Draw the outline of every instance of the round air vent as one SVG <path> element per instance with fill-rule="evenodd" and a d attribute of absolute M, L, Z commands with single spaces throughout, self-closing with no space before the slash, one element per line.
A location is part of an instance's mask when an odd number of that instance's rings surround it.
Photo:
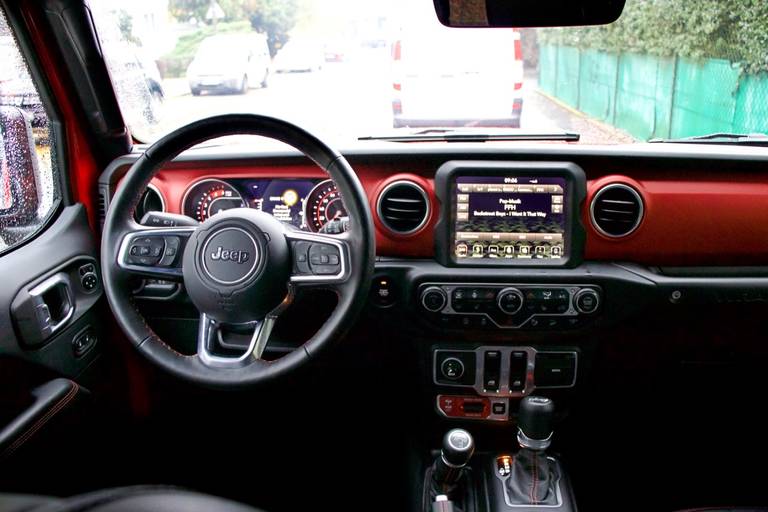
<path fill-rule="evenodd" d="M 392 232 L 402 235 L 414 233 L 424 226 L 429 216 L 429 200 L 426 191 L 414 182 L 402 180 L 391 183 L 385 187 L 379 196 L 377 206 L 377 213 L 382 223 Z"/>
<path fill-rule="evenodd" d="M 165 212 L 165 204 L 162 196 L 158 190 L 153 186 L 149 185 L 139 201 L 135 209 L 135 218 L 139 223 L 147 212 Z"/>
<path fill-rule="evenodd" d="M 623 184 L 610 184 L 602 188 L 595 194 L 590 207 L 591 220 L 595 228 L 604 235 L 610 237 L 621 237 L 629 235 L 638 227 L 643 218 L 644 208 L 642 198 L 634 188 Z"/>

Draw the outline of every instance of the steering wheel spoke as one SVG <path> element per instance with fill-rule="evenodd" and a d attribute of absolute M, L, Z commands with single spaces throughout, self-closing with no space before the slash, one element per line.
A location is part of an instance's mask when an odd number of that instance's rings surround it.
<path fill-rule="evenodd" d="M 200 314 L 198 334 L 198 347 L 197 356 L 205 366 L 225 368 L 243 367 L 262 359 L 264 353 L 279 315 L 285 310 L 292 300 L 290 293 L 281 304 L 262 319 L 250 323 L 246 325 L 237 326 L 241 332 L 250 330 L 250 340 L 244 349 L 229 342 L 225 341 L 224 325 L 214 320 L 204 313 Z"/>
<path fill-rule="evenodd" d="M 182 265 L 184 249 L 189 238 L 197 227 L 194 226 L 187 226 L 183 227 L 163 228 L 143 228 L 129 231 L 123 236 L 117 257 L 118 266 L 123 270 L 142 277 L 155 278 L 174 281 L 181 281 L 183 277 Z"/>
<path fill-rule="evenodd" d="M 286 233 L 291 249 L 292 272 L 290 280 L 292 285 L 298 288 L 307 287 L 320 287 L 333 289 L 338 291 L 348 279 L 351 272 L 350 246 L 347 234 L 335 235 L 290 231 Z"/>

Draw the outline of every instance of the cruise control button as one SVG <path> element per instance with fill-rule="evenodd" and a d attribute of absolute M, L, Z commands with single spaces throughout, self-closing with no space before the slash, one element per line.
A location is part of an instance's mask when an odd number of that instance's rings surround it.
<path fill-rule="evenodd" d="M 160 266 L 172 266 L 174 263 L 179 252 L 181 242 L 179 237 L 173 236 L 167 236 L 164 240 L 165 244 L 165 248 L 161 259 L 159 263 Z"/>
<path fill-rule="evenodd" d="M 293 247 L 294 251 L 294 263 L 295 271 L 299 274 L 312 274 L 308 261 L 308 253 L 311 243 L 304 241 L 300 241 L 295 243 Z"/>
<path fill-rule="evenodd" d="M 309 265 L 311 272 L 317 275 L 332 275 L 340 272 L 340 253 L 339 248 L 331 244 L 319 243 L 312 243 L 309 247 L 308 253 Z M 332 257 L 336 263 L 331 262 Z"/>

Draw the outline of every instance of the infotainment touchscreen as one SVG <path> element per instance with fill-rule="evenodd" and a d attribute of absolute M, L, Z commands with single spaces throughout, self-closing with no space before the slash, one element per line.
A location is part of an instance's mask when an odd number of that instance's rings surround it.
<path fill-rule="evenodd" d="M 453 248 L 455 258 L 460 261 L 468 261 L 472 259 L 497 259 L 512 260 L 541 259 L 557 260 L 564 257 L 568 242 L 567 237 L 568 207 L 567 182 L 565 178 L 553 176 L 526 177 L 520 176 L 458 175 L 453 184 L 452 210 L 455 217 Z"/>

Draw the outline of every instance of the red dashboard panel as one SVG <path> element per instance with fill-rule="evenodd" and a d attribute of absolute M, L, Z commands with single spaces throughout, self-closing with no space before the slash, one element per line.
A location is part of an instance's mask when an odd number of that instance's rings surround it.
<path fill-rule="evenodd" d="M 684 179 L 659 172 L 632 172 L 633 178 L 623 175 L 606 175 L 588 180 L 587 200 L 582 207 L 582 220 L 587 232 L 585 260 L 630 261 L 652 265 L 747 265 L 768 264 L 768 176 L 761 173 L 702 172 L 698 173 L 687 172 Z M 415 165 L 411 168 L 394 164 L 358 165 L 354 166 L 368 195 L 375 222 L 378 254 L 382 256 L 417 257 L 434 257 L 433 229 L 439 215 L 440 207 L 434 194 L 433 169 Z M 198 165 L 185 164 L 161 171 L 152 182 L 164 196 L 168 211 L 179 213 L 183 195 L 189 185 L 203 178 L 267 177 L 324 178 L 327 174 L 312 165 L 278 165 L 219 167 L 203 162 Z M 627 183 L 641 193 L 645 204 L 645 214 L 640 227 L 629 236 L 618 239 L 606 238 L 593 228 L 589 219 L 589 205 L 596 191 L 604 185 L 615 182 Z M 379 193 L 389 182 L 405 179 L 419 183 L 428 191 L 431 205 L 428 222 L 419 232 L 405 236 L 397 235 L 389 231 L 376 216 L 376 204 Z"/>
<path fill-rule="evenodd" d="M 379 165 L 375 166 L 356 165 L 355 169 L 367 193 L 373 214 L 376 231 L 377 253 L 383 256 L 428 257 L 434 255 L 433 229 L 439 214 L 439 205 L 434 194 L 433 180 L 426 177 L 428 170 L 413 170 L 409 172 L 401 166 Z M 167 212 L 180 213 L 184 194 L 188 187 L 199 180 L 207 178 L 254 178 L 258 177 L 311 178 L 327 178 L 327 174 L 318 167 L 311 165 L 298 165 L 218 167 L 205 162 L 197 166 L 186 164 L 182 167 L 175 166 L 161 170 L 152 182 L 164 197 Z M 378 195 L 389 183 L 397 180 L 408 180 L 418 183 L 427 191 L 430 199 L 429 218 L 425 226 L 415 233 L 404 236 L 393 233 L 383 225 L 375 214 Z"/>
<path fill-rule="evenodd" d="M 658 175 L 636 180 L 621 176 L 606 176 L 588 183 L 587 201 L 583 210 L 583 221 L 587 229 L 586 259 L 629 261 L 654 265 L 752 265 L 768 263 L 768 176 L 756 173 L 702 173 L 685 180 L 671 179 Z M 610 239 L 599 234 L 591 225 L 588 218 L 588 207 L 596 191 L 604 185 L 613 182 L 621 182 L 633 186 L 643 197 L 645 204 L 644 220 L 636 231 L 625 238 Z"/>

